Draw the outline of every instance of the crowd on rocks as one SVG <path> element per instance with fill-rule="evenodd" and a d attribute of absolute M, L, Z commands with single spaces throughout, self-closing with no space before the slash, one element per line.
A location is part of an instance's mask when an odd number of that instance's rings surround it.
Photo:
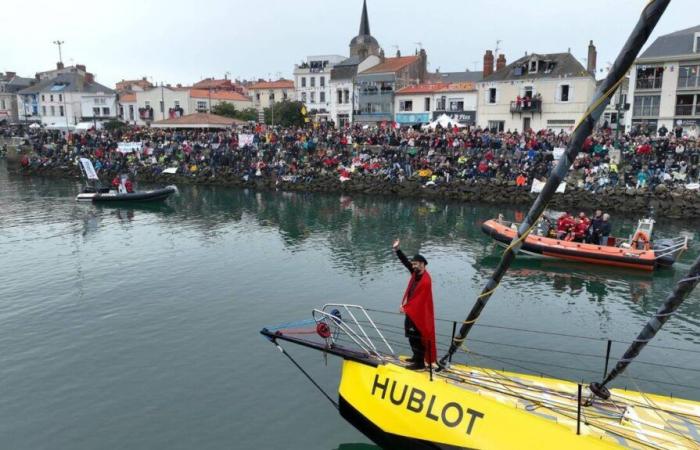
<path fill-rule="evenodd" d="M 113 131 L 95 130 L 79 133 L 65 133 L 41 129 L 0 129 L 0 136 L 18 135 L 33 151 L 21 161 L 26 168 L 75 166 L 78 157 L 90 158 L 98 172 L 159 174 L 164 171 L 197 178 L 238 177 L 242 179 L 271 178 L 293 183 L 308 182 L 319 176 L 337 175 L 341 181 L 361 176 L 381 177 L 392 183 L 399 183 L 406 179 L 415 179 L 426 185 L 437 185 L 462 180 L 498 179 L 528 188 L 534 179 L 543 180 L 550 172 L 571 137 L 568 133 L 543 130 L 497 132 L 479 128 L 438 128 L 434 130 L 356 126 L 339 130 L 321 125 L 305 128 L 286 128 L 252 125 L 226 130 L 171 130 L 131 127 Z M 618 137 L 609 129 L 601 128 L 586 140 L 567 180 L 570 185 L 593 192 L 599 192 L 609 187 L 624 186 L 630 189 L 653 189 L 657 187 L 697 189 L 700 175 L 700 147 L 696 133 L 661 129 L 657 132 L 635 129 Z M 125 150 L 122 143 L 140 143 Z"/>

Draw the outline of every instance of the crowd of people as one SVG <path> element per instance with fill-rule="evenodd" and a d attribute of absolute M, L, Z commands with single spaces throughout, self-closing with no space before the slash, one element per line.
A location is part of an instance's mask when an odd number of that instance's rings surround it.
<path fill-rule="evenodd" d="M 89 157 L 98 171 L 136 174 L 146 172 L 157 174 L 165 170 L 194 177 L 236 176 L 246 180 L 269 176 L 287 182 L 308 182 L 320 176 L 336 175 L 345 180 L 360 176 L 381 177 L 392 183 L 414 178 L 425 184 L 444 184 L 459 180 L 500 179 L 526 187 L 535 179 L 542 180 L 547 177 L 571 137 L 564 131 L 541 130 L 499 132 L 480 128 L 437 128 L 433 130 L 406 128 L 356 126 L 340 129 L 321 124 L 304 128 L 287 128 L 250 125 L 227 130 L 171 130 L 131 127 L 110 131 L 101 130 L 76 133 L 44 130 L 0 129 L 0 135 L 20 135 L 33 149 L 32 156 L 25 159 L 22 164 L 32 167 L 61 167 L 75 164 L 78 157 Z M 654 133 L 637 130 L 616 137 L 613 131 L 603 127 L 588 138 L 567 179 L 569 184 L 594 192 L 617 186 L 653 189 L 660 185 L 696 189 L 700 176 L 700 148 L 696 135 L 660 130 Z M 140 143 L 137 151 L 120 151 L 120 143 Z"/>
<path fill-rule="evenodd" d="M 577 218 L 566 212 L 559 217 L 556 222 L 556 227 L 552 226 L 551 231 L 558 239 L 562 239 L 568 241 L 592 243 L 600 245 L 608 245 L 608 241 L 612 228 L 610 221 L 610 215 L 597 209 L 593 218 L 588 218 L 584 212 L 580 212 Z"/>

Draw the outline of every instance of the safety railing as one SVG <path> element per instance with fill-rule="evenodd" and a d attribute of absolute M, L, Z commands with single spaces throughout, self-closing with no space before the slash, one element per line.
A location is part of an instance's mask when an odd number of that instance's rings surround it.
<path fill-rule="evenodd" d="M 678 237 L 670 240 L 672 244 L 659 250 L 655 251 L 655 259 L 659 259 L 668 256 L 673 255 L 681 251 L 687 250 L 688 237 Z"/>
<path fill-rule="evenodd" d="M 313 318 L 317 325 L 323 324 L 327 327 L 327 338 L 335 345 L 341 333 L 345 335 L 360 349 L 367 354 L 383 360 L 389 355 L 395 358 L 396 354 L 386 338 L 363 307 L 358 305 L 335 303 L 327 303 L 320 309 L 314 309 L 312 313 Z M 375 340 L 379 341 L 376 345 Z"/>

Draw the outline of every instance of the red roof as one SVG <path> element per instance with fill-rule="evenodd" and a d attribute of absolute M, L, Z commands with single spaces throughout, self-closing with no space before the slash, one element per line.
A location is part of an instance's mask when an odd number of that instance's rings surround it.
<path fill-rule="evenodd" d="M 221 89 L 233 89 L 234 87 L 233 83 L 228 79 L 217 79 L 207 78 L 193 84 L 191 88 L 198 89 L 212 89 L 216 88 Z"/>
<path fill-rule="evenodd" d="M 119 99 L 120 103 L 132 103 L 136 102 L 136 94 L 134 93 L 124 93 L 119 95 Z"/>
<path fill-rule="evenodd" d="M 362 72 L 363 73 L 383 73 L 396 72 L 404 68 L 409 65 L 419 61 L 419 56 L 415 55 L 414 56 L 396 57 L 389 58 L 385 58 L 385 61 Z"/>
<path fill-rule="evenodd" d="M 294 82 L 291 80 L 281 79 L 276 81 L 263 82 L 259 82 L 255 83 L 248 87 L 248 89 L 294 89 Z"/>
<path fill-rule="evenodd" d="M 472 82 L 461 82 L 457 83 L 428 83 L 410 86 L 401 89 L 395 92 L 397 94 L 419 94 L 441 92 L 473 91 L 476 90 L 475 84 Z"/>
<path fill-rule="evenodd" d="M 251 102 L 251 99 L 235 91 L 217 91 L 205 89 L 192 89 L 190 92 L 190 98 L 210 98 L 216 100 L 241 101 L 242 102 Z"/>

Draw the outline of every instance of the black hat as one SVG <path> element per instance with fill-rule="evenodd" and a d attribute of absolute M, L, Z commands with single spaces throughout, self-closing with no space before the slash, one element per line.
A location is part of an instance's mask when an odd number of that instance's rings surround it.
<path fill-rule="evenodd" d="M 419 254 L 415 254 L 411 260 L 411 261 L 420 262 L 426 265 L 428 264 L 427 260 L 421 255 Z"/>

